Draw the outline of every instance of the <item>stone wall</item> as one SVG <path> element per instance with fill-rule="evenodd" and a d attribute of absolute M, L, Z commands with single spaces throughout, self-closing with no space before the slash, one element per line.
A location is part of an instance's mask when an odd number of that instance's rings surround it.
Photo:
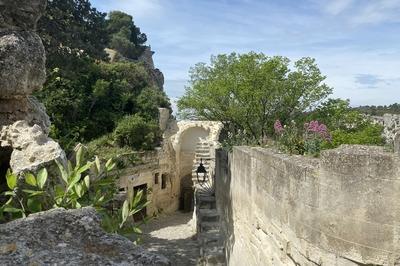
<path fill-rule="evenodd" d="M 235 147 L 232 154 L 228 155 L 222 151 L 217 152 L 216 188 L 217 206 L 221 216 L 227 260 L 231 265 L 256 265 L 400 265 L 400 158 L 395 153 L 386 153 L 380 147 L 346 146 L 322 152 L 320 159 L 280 154 L 270 149 L 243 147 Z"/>

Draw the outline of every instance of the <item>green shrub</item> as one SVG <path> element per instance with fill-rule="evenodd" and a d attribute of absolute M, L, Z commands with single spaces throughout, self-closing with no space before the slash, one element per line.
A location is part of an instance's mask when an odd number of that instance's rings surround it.
<path fill-rule="evenodd" d="M 159 127 L 155 122 L 151 121 L 147 121 L 142 117 L 138 115 L 132 116 L 127 116 L 122 119 L 118 124 L 115 130 L 113 135 L 116 142 L 120 147 L 129 147 L 136 150 L 150 150 L 156 148 L 160 143 L 161 137 L 161 133 Z"/>
<path fill-rule="evenodd" d="M 122 206 L 118 206 L 115 198 L 118 191 L 116 185 L 116 181 L 118 177 L 111 172 L 115 166 L 111 159 L 103 166 L 97 156 L 94 161 L 83 162 L 84 154 L 81 146 L 76 155 L 76 164 L 74 167 L 71 162 L 68 162 L 68 167 L 64 167 L 61 163 L 57 162 L 60 174 L 61 175 L 48 178 L 48 173 L 45 168 L 41 169 L 36 176 L 31 173 L 24 174 L 24 182 L 18 182 L 18 177 L 10 171 L 7 172 L 6 178 L 9 191 L 2 193 L 8 198 L 5 203 L 0 202 L 0 221 L 7 221 L 26 216 L 30 214 L 55 208 L 76 209 L 88 206 L 92 206 L 99 212 L 102 217 L 102 225 L 105 230 L 111 233 L 129 234 L 140 232 L 140 230 L 134 226 L 130 226 L 127 222 L 128 218 L 133 219 L 133 215 L 143 209 L 149 202 L 143 198 L 143 194 L 142 190 L 131 198 L 125 200 Z"/>
<path fill-rule="evenodd" d="M 370 123 L 356 130 L 347 131 L 342 129 L 338 129 L 331 132 L 332 136 L 332 142 L 329 143 L 327 142 L 323 144 L 323 149 L 334 148 L 338 147 L 342 144 L 349 144 L 372 145 L 384 145 L 384 139 L 382 136 L 383 127 L 382 126 Z"/>

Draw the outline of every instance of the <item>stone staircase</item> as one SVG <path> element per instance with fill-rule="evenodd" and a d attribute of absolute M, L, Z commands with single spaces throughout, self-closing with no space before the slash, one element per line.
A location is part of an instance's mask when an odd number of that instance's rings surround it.
<path fill-rule="evenodd" d="M 197 220 L 197 237 L 200 248 L 200 258 L 198 262 L 198 266 L 221 266 L 226 265 L 225 260 L 225 251 L 223 245 L 220 229 L 220 218 L 216 208 L 216 201 L 215 196 L 202 193 L 200 189 L 195 192 L 196 207 L 195 208 Z"/>
<path fill-rule="evenodd" d="M 201 186 L 198 182 L 196 176 L 196 171 L 201 162 L 203 163 L 210 178 L 214 173 L 214 160 L 216 159 L 211 157 L 210 150 L 211 148 L 209 143 L 205 141 L 200 141 L 196 146 L 193 170 L 193 179 L 195 186 L 195 211 L 197 227 L 197 237 L 200 248 L 200 258 L 198 261 L 198 266 L 221 266 L 226 265 L 225 258 L 225 252 L 220 231 L 220 217 L 216 208 L 216 203 L 215 192 L 213 189 L 212 182 L 207 186 Z"/>

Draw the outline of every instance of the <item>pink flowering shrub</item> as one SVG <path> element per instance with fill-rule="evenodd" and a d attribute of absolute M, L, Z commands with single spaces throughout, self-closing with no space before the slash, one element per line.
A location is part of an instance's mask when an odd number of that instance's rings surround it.
<path fill-rule="evenodd" d="M 318 156 L 321 150 L 322 144 L 325 142 L 331 142 L 332 139 L 330 134 L 325 124 L 318 122 L 320 121 L 314 120 L 304 124 L 304 145 L 305 153 L 310 155 L 317 156 Z"/>
<path fill-rule="evenodd" d="M 274 124 L 274 130 L 277 137 L 278 143 L 280 149 L 291 154 L 306 154 L 314 156 L 318 156 L 321 150 L 322 144 L 327 142 L 331 142 L 332 139 L 330 134 L 326 125 L 316 120 L 304 124 L 303 130 L 299 130 L 294 121 L 293 120 L 289 126 L 283 126 L 278 119 Z"/>
<path fill-rule="evenodd" d="M 274 124 L 274 130 L 277 137 L 277 141 L 279 149 L 290 154 L 304 154 L 304 148 L 303 150 L 304 145 L 301 134 L 295 122 L 293 121 L 288 125 L 283 126 L 278 119 Z"/>
<path fill-rule="evenodd" d="M 276 134 L 279 135 L 283 133 L 284 129 L 280 121 L 281 120 L 276 120 L 274 124 L 274 129 Z"/>

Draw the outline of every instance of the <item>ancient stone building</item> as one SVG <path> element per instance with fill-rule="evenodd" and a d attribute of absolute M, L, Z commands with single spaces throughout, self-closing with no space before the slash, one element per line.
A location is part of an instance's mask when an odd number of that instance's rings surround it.
<path fill-rule="evenodd" d="M 143 153 L 141 157 L 141 161 L 140 165 L 126 168 L 122 171 L 119 185 L 121 189 L 121 193 L 125 193 L 131 195 L 137 190 L 142 189 L 148 191 L 147 197 L 151 202 L 146 211 L 148 215 L 156 214 L 161 212 L 166 213 L 170 213 L 179 209 L 189 211 L 193 210 L 194 185 L 192 180 L 193 176 L 193 171 L 198 165 L 202 157 L 211 175 L 214 168 L 215 160 L 215 149 L 219 147 L 218 139 L 222 128 L 222 124 L 217 122 L 207 121 L 177 121 L 170 117 L 168 109 L 160 108 L 160 127 L 163 131 L 163 146 L 156 151 Z"/>

